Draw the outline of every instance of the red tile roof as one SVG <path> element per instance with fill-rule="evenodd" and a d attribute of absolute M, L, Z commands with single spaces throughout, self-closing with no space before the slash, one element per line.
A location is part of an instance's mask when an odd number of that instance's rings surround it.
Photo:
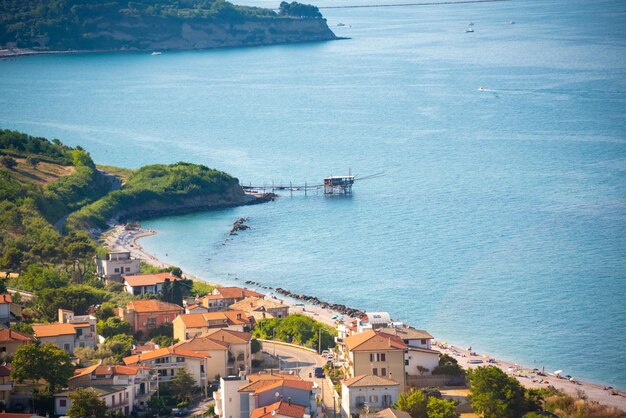
<path fill-rule="evenodd" d="M 263 386 L 257 388 L 254 392 L 255 395 L 261 393 L 281 387 L 286 387 L 303 390 L 312 390 L 313 385 L 312 382 L 305 381 L 291 380 L 279 380 L 281 381 L 276 381 Z"/>
<path fill-rule="evenodd" d="M 254 291 L 248 289 L 236 287 L 222 287 L 214 289 L 213 294 L 218 295 L 225 299 L 235 299 L 237 298 L 242 299 L 246 297 L 264 297 L 264 295 Z"/>
<path fill-rule="evenodd" d="M 11 303 L 12 303 L 12 298 L 10 294 L 0 294 L 0 304 Z"/>
<path fill-rule="evenodd" d="M 384 386 L 394 386 L 399 385 L 399 383 L 391 379 L 379 376 L 369 375 L 359 375 L 341 382 L 348 387 L 361 387 Z"/>
<path fill-rule="evenodd" d="M 251 321 L 246 313 L 242 311 L 226 311 L 222 312 L 213 312 L 189 314 L 184 314 L 179 316 L 186 328 L 199 328 L 208 326 L 208 321 L 223 321 L 225 325 L 246 325 L 251 323 Z"/>
<path fill-rule="evenodd" d="M 293 418 L 303 418 L 306 408 L 303 406 L 288 402 L 284 401 L 280 401 L 273 404 L 268 405 L 264 407 L 257 408 L 251 413 L 250 418 L 259 418 L 272 417 L 276 415 L 282 415 L 287 416 Z"/>
<path fill-rule="evenodd" d="M 4 342 L 27 341 L 33 341 L 34 339 L 32 336 L 12 330 L 11 329 L 1 328 L 0 331 L 0 343 Z"/>
<path fill-rule="evenodd" d="M 127 305 L 127 309 L 131 309 L 139 313 L 164 312 L 184 312 L 184 309 L 178 305 L 154 299 L 149 299 L 145 300 L 138 300 L 132 301 Z"/>
<path fill-rule="evenodd" d="M 166 356 L 170 355 L 174 355 L 183 357 L 202 358 L 212 357 L 204 352 L 195 351 L 182 349 L 179 349 L 174 346 L 169 347 L 163 348 L 152 351 L 130 356 L 123 358 L 123 360 L 126 365 L 130 365 L 139 363 L 143 361 L 147 361 Z"/>
<path fill-rule="evenodd" d="M 74 324 L 66 323 L 52 323 L 50 324 L 34 324 L 32 325 L 35 336 L 39 338 L 46 337 L 54 337 L 64 335 L 69 335 L 76 334 L 76 328 L 81 328 L 91 325 L 87 323 Z"/>
<path fill-rule="evenodd" d="M 168 279 L 172 282 L 179 279 L 170 273 L 164 273 L 142 275 L 123 275 L 122 277 L 125 282 L 129 285 L 133 287 L 140 286 L 148 286 L 163 283 Z"/>
<path fill-rule="evenodd" d="M 347 337 L 344 342 L 349 351 L 361 351 L 384 350 L 403 350 L 407 348 L 402 339 L 396 336 L 372 330 L 369 330 L 364 332 Z"/>

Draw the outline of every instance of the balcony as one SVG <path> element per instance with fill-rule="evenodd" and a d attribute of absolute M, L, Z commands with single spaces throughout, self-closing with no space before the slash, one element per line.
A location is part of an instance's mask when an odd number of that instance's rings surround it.
<path fill-rule="evenodd" d="M 0 384 L 0 391 L 12 391 L 14 387 L 15 386 L 11 383 L 7 384 Z"/>

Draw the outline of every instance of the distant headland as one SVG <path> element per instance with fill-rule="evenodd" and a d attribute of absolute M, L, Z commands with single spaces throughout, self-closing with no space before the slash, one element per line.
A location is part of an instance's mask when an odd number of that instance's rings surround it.
<path fill-rule="evenodd" d="M 317 7 L 296 2 L 287 3 L 283 1 L 277 11 L 265 8 L 241 6 L 222 0 L 188 0 L 177 2 L 140 0 L 131 2 L 91 2 L 86 0 L 66 1 L 37 0 L 28 2 L 12 2 L 0 17 L 0 25 L 7 29 L 0 34 L 0 56 L 80 52 L 193 50 L 230 47 L 253 46 L 333 40 L 338 39 L 331 30 Z"/>

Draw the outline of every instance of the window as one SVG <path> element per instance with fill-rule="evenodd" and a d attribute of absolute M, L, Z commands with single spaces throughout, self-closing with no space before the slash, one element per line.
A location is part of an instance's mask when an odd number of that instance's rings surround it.
<path fill-rule="evenodd" d="M 6 352 L 6 347 L 1 347 L 0 350 L 0 352 Z"/>
<path fill-rule="evenodd" d="M 115 273 L 119 273 L 120 271 L 120 269 L 119 268 L 115 268 L 114 271 Z"/>
<path fill-rule="evenodd" d="M 79 336 L 79 337 L 83 335 L 83 329 L 79 328 L 77 329 L 76 330 L 77 336 Z"/>
<path fill-rule="evenodd" d="M 95 332 L 95 326 L 93 325 L 91 325 L 90 328 L 91 333 Z"/>
<path fill-rule="evenodd" d="M 384 353 L 371 353 L 370 356 L 370 362 L 382 362 L 386 361 L 386 354 Z"/>
<path fill-rule="evenodd" d="M 177 357 L 176 360 L 176 362 L 185 362 L 185 358 L 183 357 Z"/>
<path fill-rule="evenodd" d="M 70 351 L 70 344 L 66 344 L 68 343 L 64 344 L 64 350 L 68 352 Z"/>
<path fill-rule="evenodd" d="M 204 364 L 200 365 L 200 371 L 202 374 L 205 373 L 204 365 L 202 365 Z"/>
<path fill-rule="evenodd" d="M 382 400 L 383 405 L 386 406 L 391 405 L 393 402 L 391 396 L 392 395 L 383 395 Z"/>
<path fill-rule="evenodd" d="M 378 374 L 378 370 L 377 368 L 373 368 L 372 370 L 372 374 L 375 376 L 379 375 Z"/>
<path fill-rule="evenodd" d="M 381 376 L 386 376 L 387 374 L 386 368 L 381 368 Z"/>
<path fill-rule="evenodd" d="M 112 404 L 112 406 L 115 406 L 115 398 L 114 394 L 111 398 Z"/>
<path fill-rule="evenodd" d="M 366 397 L 364 396 L 358 396 L 357 395 L 356 400 L 357 407 L 359 407 L 363 406 L 366 400 Z"/>
<path fill-rule="evenodd" d="M 407 360 L 409 359 L 405 360 L 405 366 L 408 366 L 409 364 L 409 360 Z"/>
<path fill-rule="evenodd" d="M 59 406 L 62 407 L 66 407 L 67 405 L 67 400 L 65 399 L 60 399 L 59 402 Z"/>
<path fill-rule="evenodd" d="M 421 343 L 422 345 L 426 345 L 427 344 L 427 340 L 425 339 L 421 339 Z"/>
<path fill-rule="evenodd" d="M 385 360 L 386 362 L 386 354 L 384 353 L 382 353 L 378 356 L 380 356 L 380 361 L 384 362 Z"/>
<path fill-rule="evenodd" d="M 125 272 L 130 272 L 130 267 L 126 267 L 125 270 Z"/>
<path fill-rule="evenodd" d="M 374 403 L 378 403 L 378 396 L 376 395 L 370 395 L 369 398 L 369 402 Z"/>
<path fill-rule="evenodd" d="M 84 342 L 79 342 L 79 346 L 80 348 L 84 348 L 85 346 Z"/>

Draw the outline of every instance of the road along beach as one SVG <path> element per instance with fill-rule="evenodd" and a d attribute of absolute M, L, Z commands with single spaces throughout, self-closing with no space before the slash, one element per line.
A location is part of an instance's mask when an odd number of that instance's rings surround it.
<path fill-rule="evenodd" d="M 492 358 L 486 354 L 475 353 L 471 348 L 463 349 L 447 343 L 439 341 L 435 343 L 437 350 L 455 357 L 461 366 L 466 369 L 492 365 L 497 366 L 508 374 L 515 377 L 524 387 L 533 388 L 552 386 L 575 397 L 584 396 L 589 400 L 626 411 L 626 392 L 579 380 L 567 378 L 563 373 L 557 374 L 547 371 L 543 372 L 544 376 L 539 375 L 537 370 L 508 361 Z M 155 230 L 145 230 L 141 228 L 127 230 L 124 225 L 117 225 L 100 236 L 100 240 L 110 251 L 128 251 L 134 257 L 146 263 L 159 268 L 165 268 L 173 266 L 158 259 L 146 251 L 138 242 L 140 238 L 157 234 Z M 343 317 L 344 322 L 349 322 L 355 319 L 347 316 L 340 312 L 314 305 L 306 301 L 280 295 L 280 301 L 290 306 L 291 313 L 301 313 L 327 325 L 336 326 L 338 318 Z M 210 284 L 221 285 L 218 279 L 204 279 L 185 273 L 185 277 L 192 280 L 202 281 Z M 270 298 L 279 298 L 274 292 L 266 292 Z M 263 289 L 271 289 L 255 282 L 253 283 Z"/>

